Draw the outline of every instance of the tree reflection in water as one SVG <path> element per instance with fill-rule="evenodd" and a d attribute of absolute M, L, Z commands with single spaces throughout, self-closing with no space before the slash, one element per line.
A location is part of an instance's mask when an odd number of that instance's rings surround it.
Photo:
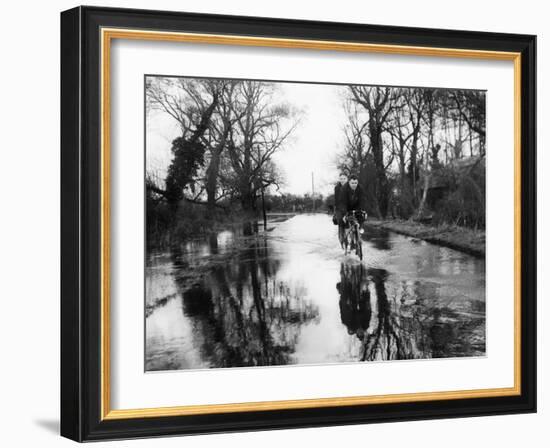
<path fill-rule="evenodd" d="M 267 239 L 259 236 L 245 238 L 245 246 L 229 259 L 221 260 L 210 268 L 190 289 L 185 278 L 176 279 L 177 288 L 182 297 L 183 313 L 192 320 L 194 344 L 200 348 L 201 356 L 213 367 L 258 366 L 291 364 L 298 362 L 292 358 L 302 325 L 319 318 L 319 309 L 304 299 L 306 292 L 302 284 L 288 284 L 275 278 L 281 263 L 270 256 Z M 182 255 L 173 249 L 174 262 Z M 250 227 L 242 229 L 245 236 L 250 234 Z"/>
<path fill-rule="evenodd" d="M 340 280 L 336 286 L 340 296 L 339 304 L 342 323 L 346 326 L 349 334 L 354 335 L 362 341 L 361 351 L 357 359 L 364 361 L 465 356 L 476 356 L 485 354 L 485 304 L 462 296 L 449 297 L 439 293 L 437 284 L 427 282 L 409 281 L 389 281 L 389 273 L 383 269 L 366 268 L 363 264 L 341 263 Z"/>

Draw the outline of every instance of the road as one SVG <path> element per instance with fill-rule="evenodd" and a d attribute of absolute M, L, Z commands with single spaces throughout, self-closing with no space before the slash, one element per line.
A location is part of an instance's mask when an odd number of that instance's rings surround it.
<path fill-rule="evenodd" d="M 265 231 L 248 224 L 180 244 L 168 251 L 153 252 L 146 262 L 146 370 L 162 370 L 270 365 L 305 364 L 476 356 L 485 355 L 485 261 L 459 252 L 393 233 L 367 227 L 364 236 L 364 258 L 361 263 L 355 255 L 344 255 L 337 242 L 337 229 L 325 213 L 272 217 Z"/>

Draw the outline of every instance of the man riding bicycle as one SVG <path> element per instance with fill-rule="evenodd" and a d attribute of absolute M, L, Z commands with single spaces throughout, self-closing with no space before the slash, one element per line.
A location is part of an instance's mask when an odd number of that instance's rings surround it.
<path fill-rule="evenodd" d="M 346 214 L 354 213 L 360 225 L 362 225 L 365 219 L 366 199 L 365 193 L 358 180 L 357 175 L 351 175 L 344 193 L 344 203 Z M 344 216 L 344 222 L 346 222 L 346 216 Z"/>

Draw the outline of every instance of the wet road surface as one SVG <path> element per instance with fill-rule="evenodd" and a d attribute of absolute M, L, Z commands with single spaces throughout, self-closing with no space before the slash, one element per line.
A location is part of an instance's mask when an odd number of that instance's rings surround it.
<path fill-rule="evenodd" d="M 310 214 L 269 220 L 267 232 L 247 224 L 177 245 L 168 250 L 150 252 L 146 268 L 146 342 L 145 367 L 148 371 L 161 370 L 303 364 L 476 356 L 485 355 L 485 261 L 460 252 L 394 233 L 367 227 L 363 236 L 364 259 L 361 263 L 354 255 L 344 255 L 337 242 L 337 227 L 332 224 L 330 215 Z"/>

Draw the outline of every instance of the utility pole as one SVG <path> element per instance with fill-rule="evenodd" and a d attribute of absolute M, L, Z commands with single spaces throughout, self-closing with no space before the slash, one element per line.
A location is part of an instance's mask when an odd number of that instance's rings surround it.
<path fill-rule="evenodd" d="M 315 212 L 315 198 L 314 181 L 314 172 L 311 173 L 312 185 L 312 196 L 313 204 L 312 206 L 313 210 L 311 211 Z"/>

